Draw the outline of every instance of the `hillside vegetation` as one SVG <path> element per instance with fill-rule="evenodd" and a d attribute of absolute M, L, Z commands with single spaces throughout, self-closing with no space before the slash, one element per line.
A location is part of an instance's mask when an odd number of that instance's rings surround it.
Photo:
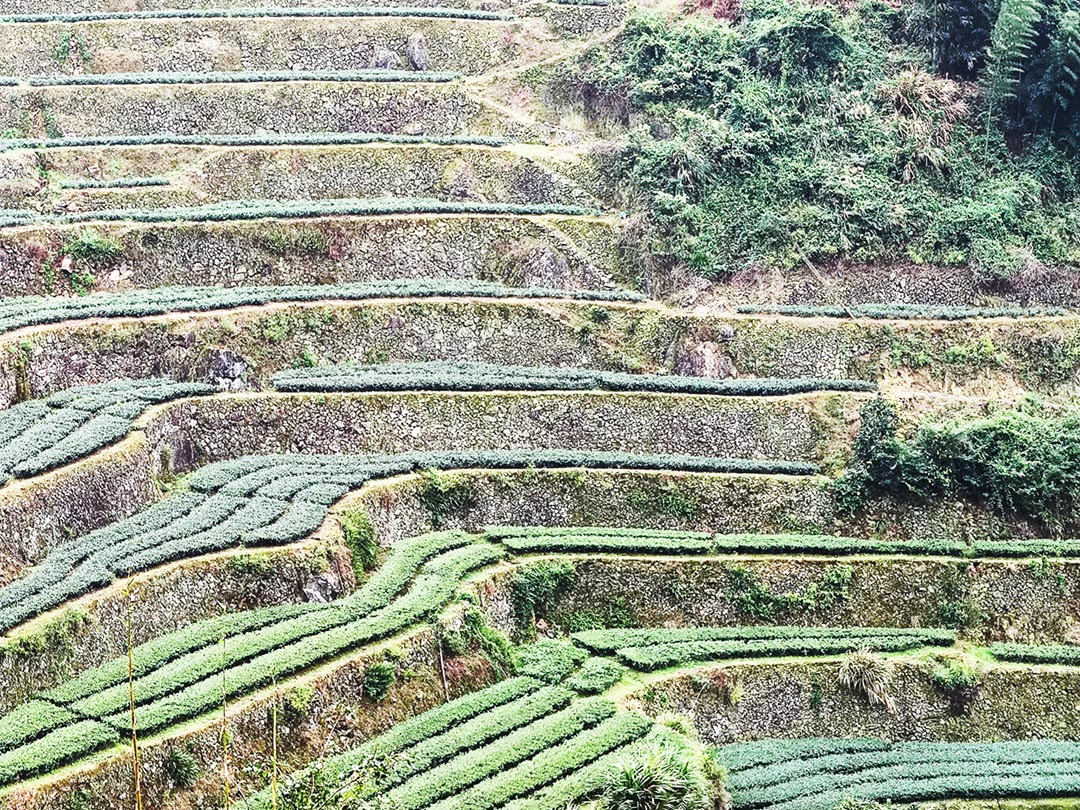
<path fill-rule="evenodd" d="M 874 0 L 840 6 L 784 0 L 716 0 L 687 19 L 640 11 L 611 44 L 596 48 L 561 77 L 565 91 L 582 101 L 594 116 L 630 125 L 630 144 L 617 158 L 628 204 L 646 211 L 648 250 L 716 279 L 759 265 L 783 268 L 836 261 L 968 265 L 989 279 L 1078 264 L 1080 257 L 1080 8 L 1074 0 L 914 0 L 896 6 Z"/>

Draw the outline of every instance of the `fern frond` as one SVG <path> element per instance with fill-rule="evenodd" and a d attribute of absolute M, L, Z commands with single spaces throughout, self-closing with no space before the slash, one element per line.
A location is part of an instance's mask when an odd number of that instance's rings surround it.
<path fill-rule="evenodd" d="M 1001 7 L 992 33 L 987 72 L 987 94 L 991 111 L 996 103 L 1015 99 L 1025 65 L 1034 45 L 1038 24 L 1046 11 L 1045 0 L 1002 0 Z"/>

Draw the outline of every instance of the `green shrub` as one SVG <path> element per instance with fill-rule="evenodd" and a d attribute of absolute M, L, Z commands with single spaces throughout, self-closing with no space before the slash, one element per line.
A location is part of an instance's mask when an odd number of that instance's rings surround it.
<path fill-rule="evenodd" d="M 935 686 L 950 698 L 950 707 L 954 714 L 965 714 L 976 696 L 982 679 L 982 672 L 977 660 L 968 656 L 951 656 L 941 660 L 932 670 L 931 677 Z"/>
<path fill-rule="evenodd" d="M 516 568 L 509 583 L 519 630 L 527 634 L 535 632 L 535 626 L 538 616 L 542 617 L 553 600 L 571 586 L 576 571 L 574 563 L 566 560 L 542 560 L 521 565 Z"/>
<path fill-rule="evenodd" d="M 638 11 L 612 43 L 593 48 L 559 76 L 559 87 L 592 114 L 632 125 L 627 147 L 609 165 L 623 203 L 645 213 L 641 251 L 659 276 L 678 264 L 710 277 L 725 277 L 751 267 L 801 268 L 878 261 L 967 267 L 990 282 L 1033 264 L 1064 268 L 1075 264 L 1080 235 L 1075 216 L 1080 191 L 1076 138 L 1080 91 L 1080 14 L 1071 4 L 1023 0 L 984 5 L 968 0 L 923 0 L 898 7 L 869 3 L 842 9 L 803 2 L 744 0 L 727 20 L 667 18 L 656 12 Z M 1016 58 L 985 68 L 987 48 L 1000 21 L 1035 17 L 1024 37 L 999 33 L 991 51 L 1000 57 L 1020 51 Z M 965 80 L 983 79 L 985 95 L 977 99 L 935 67 Z M 1004 93 L 987 73 L 1004 77 Z"/>
<path fill-rule="evenodd" d="M 423 470 L 423 482 L 417 493 L 418 500 L 427 513 L 433 526 L 438 529 L 445 525 L 450 518 L 460 516 L 474 507 L 476 499 L 472 481 L 467 478 L 445 474 L 434 468 Z"/>
<path fill-rule="evenodd" d="M 201 769 L 198 763 L 190 753 L 182 748 L 174 746 L 168 752 L 165 762 L 165 770 L 169 778 L 177 788 L 188 788 L 194 785 L 201 775 Z"/>
<path fill-rule="evenodd" d="M 63 246 L 64 253 L 76 262 L 83 262 L 93 267 L 103 267 L 113 263 L 120 257 L 124 249 L 122 243 L 114 237 L 108 236 L 93 228 L 79 231 L 68 237 Z"/>
<path fill-rule="evenodd" d="M 1080 413 L 1070 408 L 1054 409 L 1030 401 L 1015 408 L 997 410 L 987 416 L 925 422 L 908 440 L 899 439 L 895 405 L 876 399 L 865 406 L 851 470 L 845 476 L 845 483 L 864 486 L 867 490 L 914 497 L 955 495 L 981 501 L 1002 514 L 1038 520 L 1055 531 L 1075 518 L 1078 510 L 1077 487 L 1080 482 Z"/>
<path fill-rule="evenodd" d="M 574 669 L 586 659 L 587 655 L 574 645 L 564 641 L 548 640 L 541 640 L 519 648 L 516 655 L 517 664 L 516 670 L 519 674 L 524 675 L 551 683 L 561 682 L 569 676 Z"/>
<path fill-rule="evenodd" d="M 598 657 L 591 657 L 584 662 L 579 672 L 575 674 L 566 681 L 567 686 L 584 694 L 593 694 L 603 692 L 612 687 L 622 679 L 626 672 L 625 668 L 611 659 Z"/>
<path fill-rule="evenodd" d="M 363 682 L 363 691 L 367 697 L 376 702 L 382 702 L 386 697 L 397 679 L 397 667 L 392 663 L 384 661 L 370 665 L 365 671 Z"/>
<path fill-rule="evenodd" d="M 374 526 L 367 512 L 362 508 L 356 508 L 343 513 L 341 523 L 345 542 L 352 553 L 354 571 L 359 582 L 375 567 L 378 558 L 379 546 L 375 533 Z"/>

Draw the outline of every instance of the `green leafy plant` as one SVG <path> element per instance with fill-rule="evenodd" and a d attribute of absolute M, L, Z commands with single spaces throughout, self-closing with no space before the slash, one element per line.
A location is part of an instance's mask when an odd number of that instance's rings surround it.
<path fill-rule="evenodd" d="M 382 702 L 388 694 L 390 689 L 395 683 L 397 679 L 397 666 L 389 661 L 383 661 L 372 664 L 365 670 L 363 682 L 363 691 L 367 697 L 376 702 Z"/>

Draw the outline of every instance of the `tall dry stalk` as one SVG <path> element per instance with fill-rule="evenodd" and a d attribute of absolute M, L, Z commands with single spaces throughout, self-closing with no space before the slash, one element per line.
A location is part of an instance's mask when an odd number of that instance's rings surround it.
<path fill-rule="evenodd" d="M 273 689 L 274 691 L 272 709 L 272 761 L 271 790 L 272 810 L 277 810 L 278 804 L 278 689 L 275 675 L 273 678 Z"/>
<path fill-rule="evenodd" d="M 228 757 L 227 700 L 226 675 L 226 642 L 224 634 L 221 639 L 221 666 L 222 674 L 221 685 L 222 707 L 222 719 L 221 738 L 223 758 L 222 763 L 222 773 L 224 797 L 223 806 L 224 810 L 230 810 L 229 772 Z"/>
<path fill-rule="evenodd" d="M 132 589 L 135 581 L 133 577 L 129 582 L 125 593 L 126 613 L 126 637 L 131 735 L 131 742 L 133 754 L 134 804 L 134 810 L 142 810 L 140 755 L 138 742 L 134 685 L 134 655 L 133 632 Z"/>

